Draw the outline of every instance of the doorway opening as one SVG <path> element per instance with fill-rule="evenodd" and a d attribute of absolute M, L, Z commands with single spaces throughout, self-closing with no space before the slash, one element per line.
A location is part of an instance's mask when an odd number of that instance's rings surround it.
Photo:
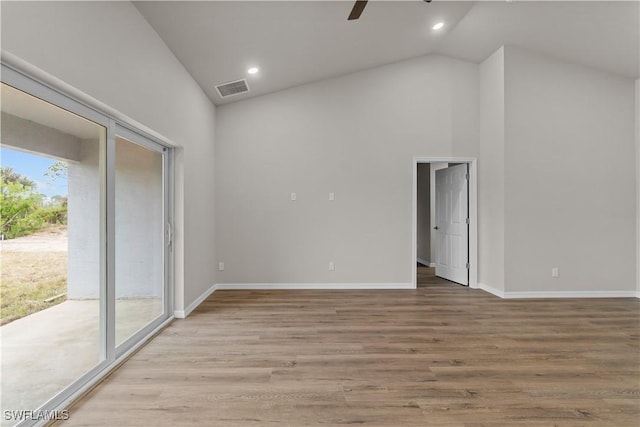
<path fill-rule="evenodd" d="M 433 268 L 436 276 L 473 288 L 477 288 L 477 167 L 475 158 L 462 158 L 456 157 L 442 158 L 414 157 L 413 162 L 412 254 L 412 271 L 413 285 L 417 288 L 417 267 L 420 265 Z"/>

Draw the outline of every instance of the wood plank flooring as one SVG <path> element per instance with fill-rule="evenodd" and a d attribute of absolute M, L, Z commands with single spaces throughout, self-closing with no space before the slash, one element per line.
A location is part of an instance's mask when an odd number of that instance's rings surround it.
<path fill-rule="evenodd" d="M 434 277 L 432 269 L 420 268 L 418 290 L 386 291 L 217 291 L 186 320 L 176 321 L 71 409 L 66 426 L 329 426 L 352 425 L 381 426 L 640 426 L 640 301 L 633 299 L 502 300 L 479 290 L 469 289 Z"/>

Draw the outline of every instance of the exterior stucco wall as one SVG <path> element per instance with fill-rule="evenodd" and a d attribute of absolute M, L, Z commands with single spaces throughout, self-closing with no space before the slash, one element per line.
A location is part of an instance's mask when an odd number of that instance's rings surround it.
<path fill-rule="evenodd" d="M 161 297 L 163 288 L 163 216 L 162 157 L 158 154 L 118 138 L 116 142 L 116 174 L 115 179 L 116 239 L 116 298 Z M 88 298 L 97 298 L 99 294 L 100 262 L 100 182 L 99 159 L 100 144 L 95 141 L 84 141 L 81 162 L 70 164 L 69 171 L 68 225 L 69 232 L 68 299 Z"/>

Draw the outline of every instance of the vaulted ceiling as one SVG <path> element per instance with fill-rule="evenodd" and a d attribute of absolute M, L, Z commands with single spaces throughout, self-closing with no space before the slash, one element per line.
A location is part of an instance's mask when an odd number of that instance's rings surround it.
<path fill-rule="evenodd" d="M 479 63 L 502 45 L 513 45 L 632 78 L 640 78 L 640 1 L 481 1 L 473 2 L 434 0 L 430 3 L 416 1 L 370 1 L 358 21 L 346 21 L 354 1 L 142 1 L 134 4 L 215 104 L 219 105 L 319 80 L 431 53 L 442 54 Z M 250 92 L 222 99 L 216 90 L 215 85 L 246 77 Z M 256 74 L 248 76 L 247 69 L 255 66 L 261 70 Z M 439 31 L 431 29 L 438 21 L 446 25 Z"/>

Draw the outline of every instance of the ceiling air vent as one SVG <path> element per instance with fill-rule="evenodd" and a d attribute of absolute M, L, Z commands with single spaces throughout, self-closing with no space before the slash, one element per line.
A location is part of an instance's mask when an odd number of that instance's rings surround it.
<path fill-rule="evenodd" d="M 250 91 L 246 80 L 242 79 L 240 80 L 234 81 L 222 84 L 216 86 L 216 88 L 221 97 L 226 97 L 235 95 Z"/>

